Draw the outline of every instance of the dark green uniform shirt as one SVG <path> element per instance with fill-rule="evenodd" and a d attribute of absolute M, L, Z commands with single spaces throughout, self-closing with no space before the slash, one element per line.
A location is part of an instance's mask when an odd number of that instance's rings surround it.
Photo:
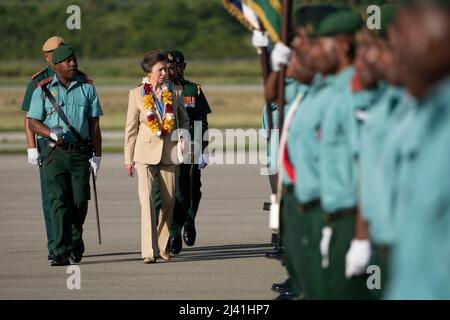
<path fill-rule="evenodd" d="M 195 121 L 202 121 L 201 133 L 202 137 L 208 129 L 208 125 L 207 116 L 211 111 L 210 107 L 206 98 L 200 86 L 200 85 L 190 81 L 183 78 L 183 79 L 174 82 L 179 85 L 183 87 L 184 104 L 190 120 L 189 130 L 191 135 L 192 140 L 197 137 L 194 132 L 195 127 L 194 126 Z M 203 141 L 202 146 L 203 144 L 202 150 L 206 147 L 208 143 L 207 141 Z M 197 131 L 197 135 L 201 134 Z"/>
<path fill-rule="evenodd" d="M 24 99 L 22 105 L 22 111 L 24 111 L 28 112 L 31 104 L 31 99 L 34 91 L 38 86 L 39 82 L 54 75 L 54 71 L 49 67 L 48 67 L 33 75 L 31 79 L 28 84 L 24 97 Z"/>
<path fill-rule="evenodd" d="M 185 106 L 189 112 L 189 115 L 193 114 L 200 115 L 206 115 L 212 112 L 204 94 L 200 86 L 200 85 L 185 79 L 181 79 L 177 84 L 181 85 L 183 87 L 184 103 Z"/>

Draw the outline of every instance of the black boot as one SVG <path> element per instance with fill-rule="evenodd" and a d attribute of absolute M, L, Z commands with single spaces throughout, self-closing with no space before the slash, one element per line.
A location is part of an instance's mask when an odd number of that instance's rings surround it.
<path fill-rule="evenodd" d="M 71 263 L 76 264 L 80 262 L 81 262 L 84 252 L 85 249 L 83 240 L 81 239 L 75 243 L 73 249 L 69 258 Z"/>
<path fill-rule="evenodd" d="M 50 261 L 53 261 L 51 260 L 55 259 L 56 255 L 52 252 L 49 252 L 48 255 L 47 259 Z"/>
<path fill-rule="evenodd" d="M 63 266 L 70 265 L 70 262 L 68 257 L 64 255 L 56 255 L 54 259 L 52 260 L 51 265 L 52 266 Z"/>
<path fill-rule="evenodd" d="M 186 245 L 188 246 L 192 246 L 195 244 L 196 236 L 196 231 L 194 223 L 185 223 L 184 226 L 183 239 Z"/>
<path fill-rule="evenodd" d="M 176 235 L 178 236 L 170 236 L 169 243 L 170 248 L 170 252 L 174 254 L 178 254 L 181 252 L 182 248 L 182 240 L 181 235 Z"/>
<path fill-rule="evenodd" d="M 285 282 L 278 283 L 274 283 L 270 289 L 276 292 L 280 293 L 284 290 L 290 287 L 290 280 L 289 278 L 284 281 Z"/>
<path fill-rule="evenodd" d="M 291 288 L 287 288 L 283 290 L 282 290 L 275 300 L 291 300 L 296 297 L 292 289 Z"/>

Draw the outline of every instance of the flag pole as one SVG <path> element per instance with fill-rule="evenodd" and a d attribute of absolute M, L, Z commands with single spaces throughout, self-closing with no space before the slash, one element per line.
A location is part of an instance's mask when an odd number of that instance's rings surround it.
<path fill-rule="evenodd" d="M 278 135 L 279 143 L 281 141 L 281 132 L 283 127 L 284 117 L 285 95 L 285 87 L 286 69 L 286 65 L 281 65 L 278 77 L 278 102 L 277 100 L 278 108 L 278 129 L 280 134 Z M 281 26 L 281 32 L 282 42 L 286 45 L 288 45 L 288 34 L 290 22 L 290 14 L 291 10 L 292 2 L 291 0 L 283 0 Z M 274 205 L 273 211 L 278 213 L 278 217 L 276 217 L 276 214 L 271 212 L 271 220 L 273 218 L 278 220 L 277 222 L 273 221 L 279 226 L 277 230 L 278 238 L 276 246 L 274 251 L 278 251 L 280 249 L 277 247 L 282 246 L 280 228 L 281 230 L 282 220 L 281 222 L 282 217 L 280 213 L 280 199 L 276 199 Z M 280 195 L 281 193 L 279 181 L 280 177 L 280 172 L 277 176 L 277 182 L 274 189 L 275 190 L 274 195 Z M 272 233 L 272 239 L 276 238 Z M 278 153 L 282 152 L 279 148 Z M 278 196 L 274 196 L 275 200 Z M 280 147 L 280 143 L 277 145 Z"/>
<path fill-rule="evenodd" d="M 279 111 L 278 126 L 279 130 L 281 130 L 283 125 L 284 119 L 285 92 L 284 86 L 285 88 L 286 69 L 286 65 L 282 65 L 280 69 L 279 75 L 278 86 L 278 105 Z M 290 15 L 292 4 L 292 0 L 283 0 L 282 15 L 282 42 L 286 45 L 288 45 L 288 33 L 290 22 Z M 281 139 L 281 133 L 278 138 Z"/>
<path fill-rule="evenodd" d="M 267 126 L 266 130 L 267 134 L 267 148 L 270 148 L 271 139 L 272 135 L 272 130 L 274 127 L 273 123 L 274 123 L 272 110 L 271 105 L 273 101 L 266 100 L 265 103 L 266 107 L 265 110 L 267 121 Z M 270 71 L 269 60 L 269 55 L 267 47 L 262 47 L 261 50 L 260 61 L 262 70 L 263 82 L 265 84 L 268 77 Z M 276 187 L 278 176 L 275 172 L 275 174 L 269 174 L 269 180 L 272 193 L 276 193 Z M 258 19 L 259 28 L 261 32 L 266 31 L 260 19 Z"/>

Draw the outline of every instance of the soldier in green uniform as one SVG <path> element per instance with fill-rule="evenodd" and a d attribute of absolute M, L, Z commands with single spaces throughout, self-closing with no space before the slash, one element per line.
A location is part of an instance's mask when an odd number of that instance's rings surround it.
<path fill-rule="evenodd" d="M 299 23 L 296 28 L 296 35 L 291 43 L 293 50 L 288 67 L 291 77 L 290 82 L 286 81 L 285 93 L 286 91 L 285 122 L 282 137 L 280 176 L 282 182 L 281 199 L 281 234 L 285 250 L 283 260 L 289 273 L 289 279 L 284 283 L 274 284 L 272 289 L 280 291 L 280 296 L 276 299 L 285 299 L 295 296 L 300 298 L 305 296 L 304 283 L 305 271 L 297 269 L 300 258 L 300 249 L 302 229 L 302 215 L 298 212 L 299 205 L 294 196 L 294 187 L 297 183 L 296 174 L 296 168 L 293 161 L 299 154 L 296 142 L 299 138 L 297 132 L 298 126 L 295 121 L 299 116 L 303 117 L 304 104 L 308 101 L 315 72 L 312 68 L 308 57 L 306 26 L 316 22 L 321 16 L 337 9 L 330 6 L 304 6 L 299 9 L 297 16 Z M 302 176 L 300 186 L 304 185 L 304 178 Z M 299 101 L 294 102 L 298 96 Z"/>
<path fill-rule="evenodd" d="M 369 264 L 379 266 L 381 274 L 381 287 L 370 290 L 374 297 L 380 298 L 386 286 L 389 277 L 387 267 L 387 254 L 393 239 L 392 225 L 386 217 L 386 209 L 385 204 L 389 202 L 390 192 L 386 193 L 389 183 L 380 171 L 386 142 L 392 138 L 392 130 L 397 126 L 406 110 L 404 90 L 399 87 L 400 81 L 395 62 L 393 57 L 394 53 L 388 42 L 387 29 L 395 16 L 396 6 L 392 4 L 385 4 L 380 6 L 381 11 L 381 28 L 373 30 L 363 28 L 360 42 L 355 63 L 355 70 L 360 82 L 353 81 L 352 99 L 354 103 L 355 116 L 358 124 L 355 139 L 355 158 L 357 159 L 358 205 L 362 221 L 356 227 L 355 235 L 365 233 L 369 230 L 371 250 L 362 250 L 355 246 L 347 253 L 346 262 L 346 277 L 359 276 L 366 273 L 366 269 Z M 367 241 L 364 246 L 368 246 Z"/>
<path fill-rule="evenodd" d="M 281 148 L 286 145 L 285 137 L 289 140 L 289 123 L 293 113 L 297 110 L 302 97 L 308 89 L 308 84 L 313 75 L 308 68 L 302 65 L 298 56 L 291 53 L 287 66 L 285 85 L 284 89 L 285 95 L 284 119 Z M 278 150 L 278 135 L 273 135 L 271 139 L 271 147 L 272 153 L 270 162 L 274 163 L 273 167 L 278 170 L 278 179 L 281 180 L 280 201 L 281 218 L 280 239 L 279 247 L 284 244 L 286 225 L 289 221 L 285 219 L 286 213 L 291 210 L 289 194 L 294 181 L 283 166 L 278 169 L 280 153 L 283 150 Z M 274 283 L 271 289 L 281 294 L 275 299 L 280 300 L 289 300 L 301 294 L 298 290 L 296 295 L 292 289 L 292 281 L 289 277 L 286 281 L 279 283 Z M 266 99 L 277 100 L 277 94 L 276 90 L 277 86 L 278 72 L 272 72 L 269 76 L 266 82 Z M 283 248 L 280 253 L 283 265 L 289 270 L 291 269 L 291 255 L 292 251 L 285 251 Z M 276 254 L 276 249 L 268 254 Z M 275 129 L 279 124 L 275 123 Z M 278 117 L 278 110 L 275 117 Z M 296 109 L 291 112 L 291 108 Z M 288 272 L 291 277 L 292 272 Z M 273 92 L 273 96 L 269 95 Z"/>
<path fill-rule="evenodd" d="M 52 52 L 52 60 L 55 66 L 55 75 L 40 82 L 32 97 L 31 104 L 28 114 L 30 129 L 36 134 L 45 139 L 47 143 L 43 144 L 41 153 L 50 205 L 51 217 L 54 234 L 54 245 L 53 250 L 55 257 L 50 265 L 55 266 L 67 265 L 80 262 L 84 253 L 83 232 L 83 225 L 87 212 L 90 195 L 90 189 L 89 182 L 91 169 L 96 177 L 100 165 L 101 157 L 101 134 L 99 124 L 99 117 L 103 113 L 94 87 L 91 82 L 78 72 L 78 67 L 76 58 L 73 48 L 67 45 L 61 45 Z M 58 106 L 67 119 L 57 110 Z"/>
<path fill-rule="evenodd" d="M 397 126 L 386 148 L 391 154 L 387 160 L 385 175 L 391 179 L 393 199 L 390 211 L 394 237 L 389 259 L 390 278 L 386 298 L 391 299 L 450 299 L 450 185 L 449 181 L 450 171 L 450 114 L 449 110 L 450 92 L 450 26 L 448 22 L 450 18 L 450 1 L 438 0 L 424 1 L 405 7 L 399 12 L 390 34 L 394 35 L 392 43 L 403 83 L 415 102 L 408 107 L 407 115 Z"/>
<path fill-rule="evenodd" d="M 54 258 L 53 248 L 54 244 L 54 239 L 51 220 L 50 207 L 45 179 L 44 169 L 40 161 L 39 149 L 39 145 L 42 139 L 41 137 L 36 143 L 35 134 L 29 129 L 28 120 L 26 114 L 29 110 L 31 102 L 32 95 L 34 91 L 38 86 L 39 82 L 54 75 L 51 56 L 52 52 L 61 44 L 65 44 L 65 41 L 62 37 L 54 36 L 48 39 L 44 44 L 42 48 L 45 60 L 50 65 L 32 76 L 25 93 L 22 105 L 22 109 L 25 113 L 24 120 L 24 127 L 26 135 L 27 143 L 28 162 L 32 165 L 38 165 L 39 169 L 41 190 L 42 208 L 43 209 L 47 240 L 48 260 L 53 260 Z"/>
<path fill-rule="evenodd" d="M 354 72 L 352 64 L 354 59 L 355 47 L 354 33 L 361 28 L 361 18 L 350 10 L 341 10 L 330 15 L 321 22 L 314 33 L 317 37 L 315 49 L 316 55 L 314 63 L 319 71 L 325 76 L 329 86 L 321 94 L 327 101 L 322 110 L 320 129 L 320 149 L 319 154 L 320 194 L 321 206 L 325 213 L 326 224 L 322 230 L 322 238 L 319 246 L 322 257 L 322 264 L 326 289 L 322 298 L 341 299 L 370 298 L 364 277 L 346 279 L 345 274 L 345 257 L 355 235 L 356 211 L 356 168 L 353 157 L 354 143 L 353 137 L 356 124 L 351 97 L 350 84 Z"/>
<path fill-rule="evenodd" d="M 185 79 L 184 74 L 186 63 L 184 55 L 179 50 L 172 50 L 171 54 L 174 60 L 174 70 L 168 72 L 173 74 L 172 81 L 183 88 L 184 104 L 190 120 L 189 129 L 191 137 L 191 163 L 184 163 L 180 164 L 180 171 L 178 181 L 178 190 L 176 194 L 176 199 L 169 243 L 170 249 L 172 253 L 177 254 L 182 250 L 182 237 L 181 233 L 183 229 L 183 240 L 187 246 L 194 246 L 196 237 L 195 219 L 202 194 L 201 190 L 201 169 L 204 169 L 208 163 L 208 154 L 204 151 L 208 144 L 206 133 L 208 129 L 208 123 L 207 116 L 211 111 L 210 107 L 202 90 L 200 85 Z"/>
<path fill-rule="evenodd" d="M 329 85 L 320 74 L 313 75 L 317 71 L 312 62 L 311 49 L 312 39 L 306 35 L 312 32 L 322 20 L 332 13 L 338 11 L 336 7 L 328 5 L 303 6 L 299 13 L 299 24 L 296 28 L 296 34 L 293 41 L 294 54 L 298 56 L 303 67 L 301 81 L 309 85 L 299 106 L 292 118 L 287 139 L 285 154 L 283 158 L 283 172 L 290 172 L 291 178 L 284 183 L 282 212 L 283 240 L 285 244 L 285 254 L 288 261 L 287 266 L 295 294 L 310 299 L 322 298 L 325 285 L 320 260 L 319 244 L 321 228 L 323 224 L 323 212 L 320 207 L 319 168 L 319 136 L 322 108 L 329 100 L 320 93 Z M 309 77 L 305 78 L 306 70 L 310 70 Z"/>

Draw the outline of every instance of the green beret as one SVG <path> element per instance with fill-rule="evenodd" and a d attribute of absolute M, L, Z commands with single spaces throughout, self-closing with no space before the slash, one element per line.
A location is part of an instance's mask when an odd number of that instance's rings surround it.
<path fill-rule="evenodd" d="M 174 58 L 176 63 L 179 64 L 183 63 L 185 62 L 185 58 L 182 52 L 178 50 L 172 50 L 172 52 L 171 52 Z"/>
<path fill-rule="evenodd" d="M 52 53 L 52 60 L 54 64 L 57 64 L 61 62 L 74 55 L 75 55 L 75 53 L 73 47 L 69 45 L 61 45 L 55 49 L 54 50 Z"/>
<path fill-rule="evenodd" d="M 379 31 L 378 29 L 378 34 L 382 37 L 386 36 L 388 26 L 391 25 L 394 20 L 396 16 L 397 10 L 397 6 L 392 4 L 385 4 L 381 6 L 380 7 L 380 11 L 381 17 L 380 21 L 381 25 L 381 29 Z"/>
<path fill-rule="evenodd" d="M 449 9 L 450 7 L 450 0 L 433 0 L 435 1 L 431 1 L 434 2 L 437 6 L 441 6 L 447 9 Z"/>
<path fill-rule="evenodd" d="M 397 4 L 385 3 L 385 1 L 376 1 L 372 3 L 375 0 L 367 0 L 362 3 L 360 9 L 361 15 L 366 22 L 373 13 L 374 12 L 367 13 L 367 8 L 371 5 L 375 5 L 379 7 L 380 11 L 380 29 L 369 29 L 371 34 L 376 37 L 385 37 L 387 30 L 388 26 L 393 22 L 397 11 L 398 6 Z"/>
<path fill-rule="evenodd" d="M 422 5 L 430 5 L 440 7 L 447 10 L 448 9 L 450 8 L 450 0 L 417 0 L 413 1 L 413 4 Z"/>
<path fill-rule="evenodd" d="M 333 36 L 341 34 L 346 34 L 353 35 L 361 28 L 362 24 L 362 20 L 359 15 L 350 10 L 341 10 L 331 14 L 324 19 L 320 22 L 318 28 L 314 33 L 315 36 Z"/>
<path fill-rule="evenodd" d="M 296 16 L 296 25 L 300 27 L 304 27 L 308 35 L 313 35 L 317 29 L 321 21 L 331 14 L 343 9 L 344 8 L 332 5 L 322 4 L 317 5 L 305 5 L 298 9 Z"/>
<path fill-rule="evenodd" d="M 386 3 L 386 0 L 362 0 L 360 4 L 361 8 L 365 11 L 369 5 L 374 5 L 380 6 Z"/>
<path fill-rule="evenodd" d="M 334 12 L 338 11 L 338 7 L 332 5 L 321 4 L 317 5 L 306 5 L 299 8 L 296 15 L 296 26 L 305 26 L 309 23 L 315 24 L 321 19 Z"/>

